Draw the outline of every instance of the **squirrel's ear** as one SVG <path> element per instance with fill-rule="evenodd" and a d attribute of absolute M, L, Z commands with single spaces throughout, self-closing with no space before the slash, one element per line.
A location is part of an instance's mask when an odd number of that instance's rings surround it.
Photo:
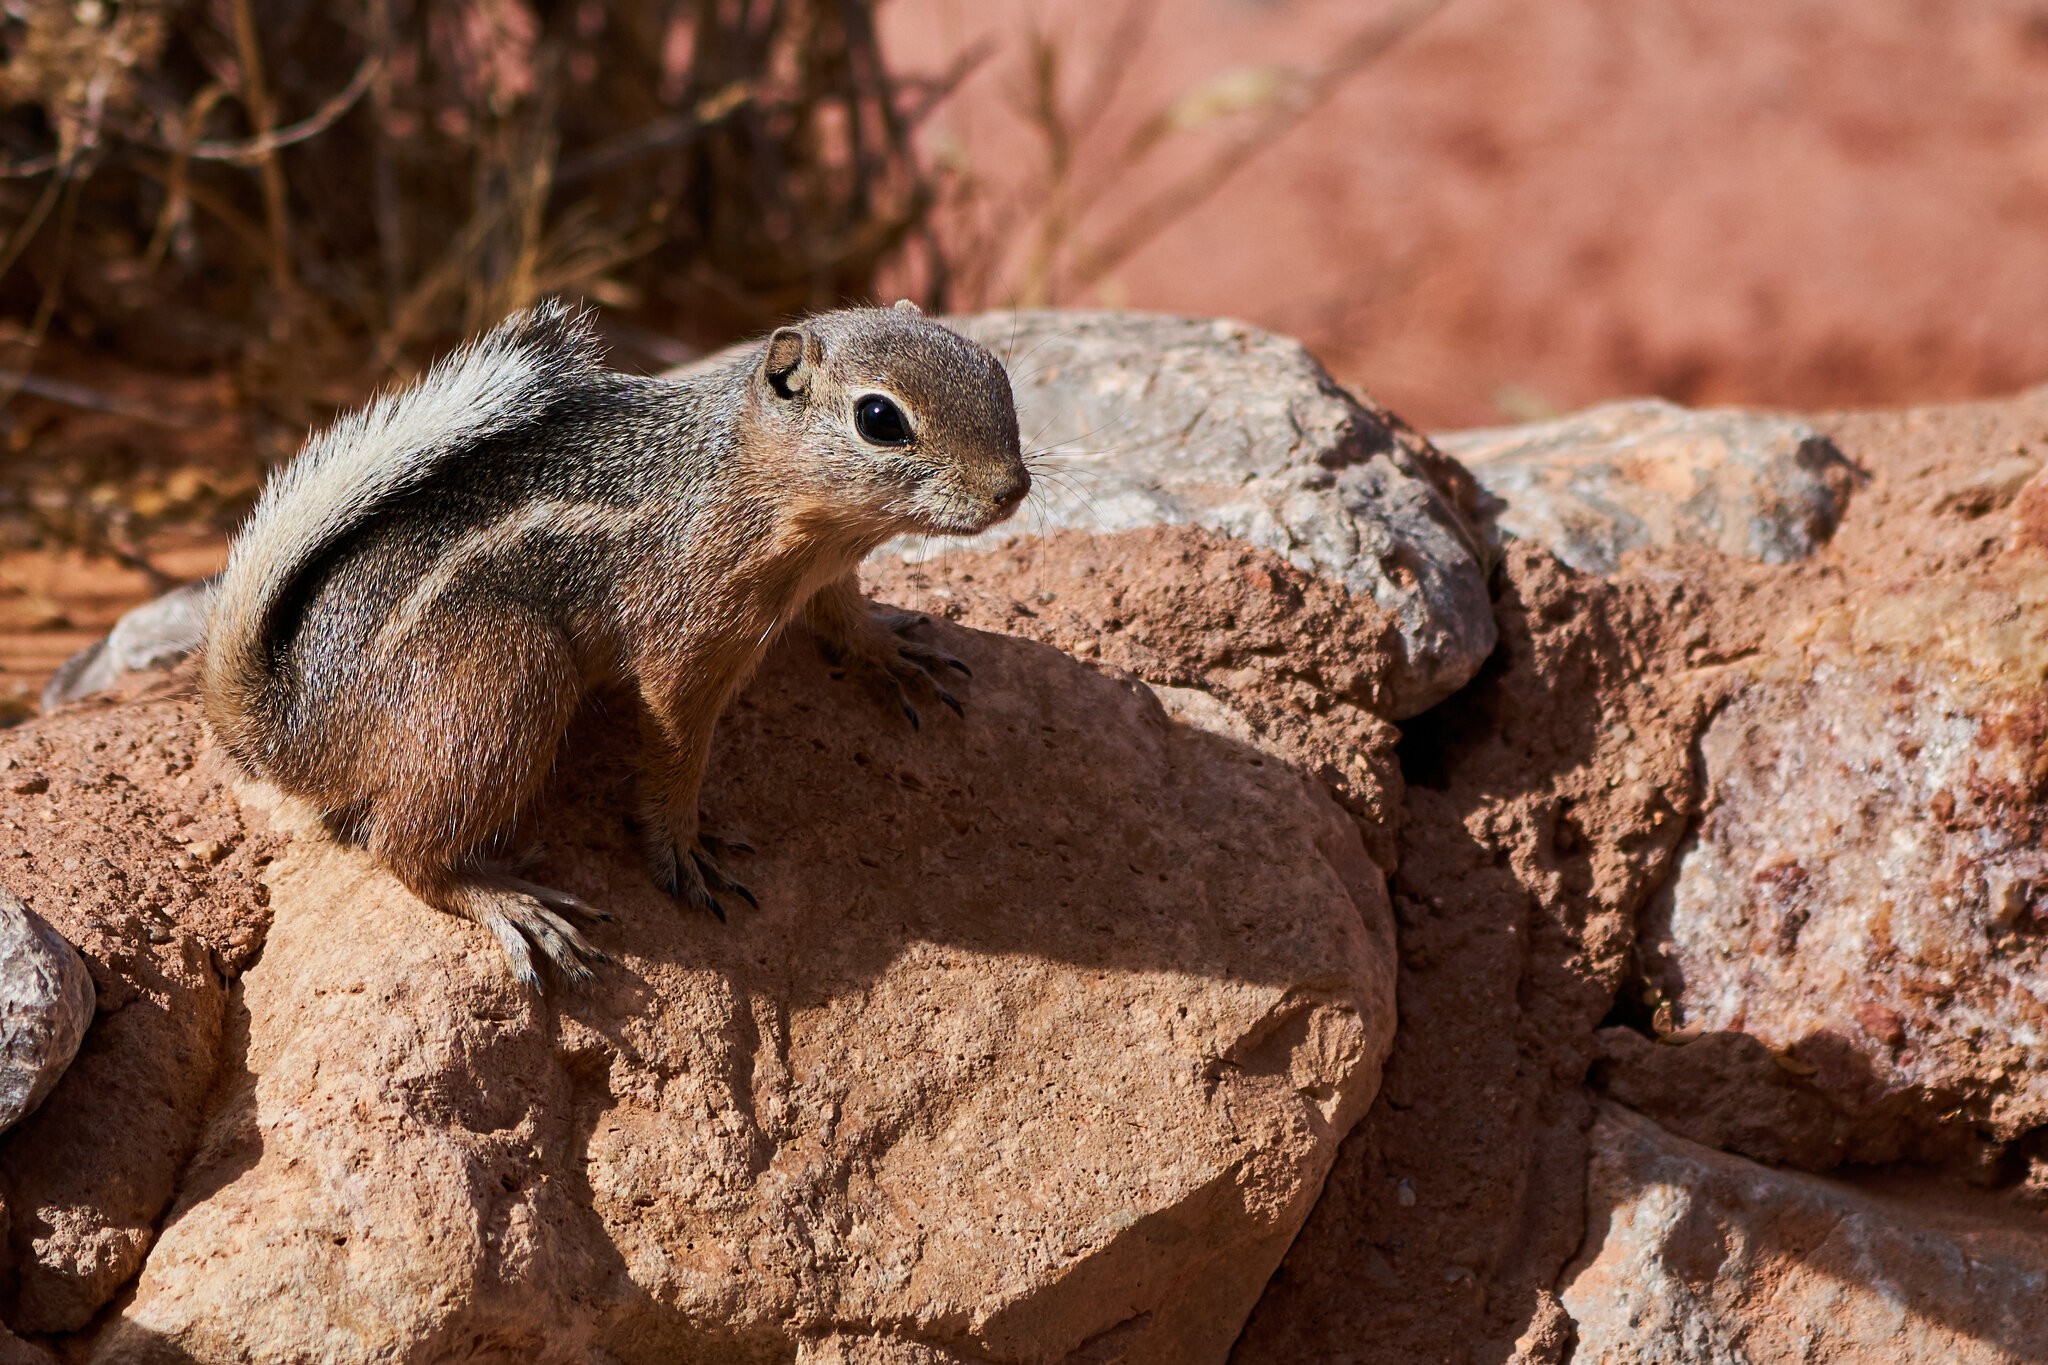
<path fill-rule="evenodd" d="M 896 301 L 893 306 L 894 311 L 906 313 L 915 316 L 922 316 L 922 311 L 917 304 L 907 298 Z"/>
<path fill-rule="evenodd" d="M 803 329 L 795 327 L 781 327 L 770 336 L 762 364 L 763 376 L 778 395 L 787 398 L 803 392 L 808 388 L 811 372 L 809 359 L 810 337 Z"/>

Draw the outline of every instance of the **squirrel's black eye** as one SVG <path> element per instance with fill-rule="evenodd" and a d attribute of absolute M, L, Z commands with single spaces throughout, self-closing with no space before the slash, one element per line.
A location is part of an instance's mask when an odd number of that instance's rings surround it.
<path fill-rule="evenodd" d="M 861 437 L 870 443 L 880 445 L 901 445 L 910 442 L 909 424 L 898 406 L 886 397 L 872 394 L 857 400 L 855 413 L 856 427 Z"/>

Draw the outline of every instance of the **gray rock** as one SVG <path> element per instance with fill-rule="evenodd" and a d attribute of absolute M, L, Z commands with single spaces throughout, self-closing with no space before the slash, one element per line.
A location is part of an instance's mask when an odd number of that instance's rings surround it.
<path fill-rule="evenodd" d="M 52 1089 L 77 1052 L 95 1009 L 95 992 L 86 967 L 74 949 L 48 923 L 15 898 L 0 891 L 0 1131 L 5 1131 L 35 1109 Z"/>
<path fill-rule="evenodd" d="M 1391 719 L 1415 715 L 1464 686 L 1494 646 L 1495 632 L 1486 581 L 1490 555 L 1470 520 L 1475 490 L 1468 475 L 1390 413 L 1343 391 L 1298 343 L 1239 323 L 1135 314 L 1049 311 L 987 314 L 947 320 L 1009 361 L 1028 449 L 1045 452 L 1033 500 L 1015 519 L 968 544 L 984 546 L 1054 529 L 1120 530 L 1160 524 L 1199 524 L 1262 545 L 1373 600 L 1395 617 L 1404 652 L 1386 686 Z M 171 665 L 198 647 L 212 580 L 187 586 L 127 614 L 110 637 L 66 661 L 43 694 L 45 710 L 104 690 L 126 672 Z M 960 541 L 905 540 L 883 550 L 914 559 L 940 555 Z M 684 369 L 718 363 L 716 355 Z"/>
<path fill-rule="evenodd" d="M 2048 1317 L 2039 1309 L 2048 1290 L 2048 1238 L 2012 1218 L 1976 1218 L 1950 1200 L 1922 1203 L 1752 1163 L 1679 1139 L 1626 1110 L 1604 1105 L 1588 1137 L 1593 1153 L 1587 1184 L 1587 1235 L 1579 1261 L 1564 1273 L 1560 1298 L 1578 1326 L 1574 1365 L 1790 1365 L 1818 1361 L 1879 1361 L 1892 1365 L 2016 1365 L 2048 1359 Z"/>
<path fill-rule="evenodd" d="M 1011 371 L 1027 451 L 1044 452 L 1032 501 L 1012 520 L 970 543 L 985 546 L 1053 529 L 1120 530 L 1160 524 L 1199 524 L 1256 543 L 1372 599 L 1396 618 L 1404 653 L 1389 684 L 1391 718 L 1411 717 L 1468 682 L 1495 643 L 1485 548 L 1459 505 L 1474 494 L 1468 476 L 1392 415 L 1341 390 L 1299 343 L 1237 322 L 1124 313 L 1045 311 L 985 314 L 946 321 L 1003 356 Z M 916 541 L 889 547 L 907 557 L 937 556 L 960 542 Z"/>
<path fill-rule="evenodd" d="M 1803 560 L 1827 541 L 1843 516 L 1856 471 L 1824 434 L 1790 418 L 1732 410 L 1690 410 L 1655 399 L 1606 404 L 1553 422 L 1442 434 L 1437 444 L 1464 462 L 1493 501 L 1489 519 L 1495 530 L 1540 543 L 1576 569 L 1603 574 L 1614 572 L 1627 549 L 1682 544 L 1707 546 L 1734 557 L 1772 564 Z"/>
<path fill-rule="evenodd" d="M 75 654 L 57 669 L 42 693 L 41 704 L 45 712 L 103 691 L 128 673 L 171 667 L 197 649 L 201 641 L 216 579 L 210 578 L 182 586 L 124 614 L 109 635 Z"/>

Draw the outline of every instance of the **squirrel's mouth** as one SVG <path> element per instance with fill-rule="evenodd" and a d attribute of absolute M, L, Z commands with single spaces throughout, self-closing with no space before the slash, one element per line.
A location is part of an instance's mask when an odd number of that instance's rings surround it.
<path fill-rule="evenodd" d="M 947 497 L 942 505 L 929 511 L 924 520 L 927 533 L 955 535 L 972 535 L 989 529 L 1008 519 L 1023 505 L 1031 490 L 1031 477 L 1020 465 L 1011 476 L 1006 477 L 993 488 L 975 490 Z"/>

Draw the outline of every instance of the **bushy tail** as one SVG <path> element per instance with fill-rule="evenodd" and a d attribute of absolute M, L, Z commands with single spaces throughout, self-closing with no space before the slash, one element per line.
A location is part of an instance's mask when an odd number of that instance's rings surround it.
<path fill-rule="evenodd" d="M 325 552 L 380 509 L 479 443 L 542 420 L 550 406 L 599 369 L 602 355 L 586 314 L 554 300 L 513 316 L 491 332 L 441 360 L 414 386 L 382 395 L 312 438 L 290 464 L 270 481 L 233 545 L 208 618 L 200 685 L 206 716 L 219 739 L 243 763 L 260 766 L 272 680 L 272 616 L 295 581 Z"/>

